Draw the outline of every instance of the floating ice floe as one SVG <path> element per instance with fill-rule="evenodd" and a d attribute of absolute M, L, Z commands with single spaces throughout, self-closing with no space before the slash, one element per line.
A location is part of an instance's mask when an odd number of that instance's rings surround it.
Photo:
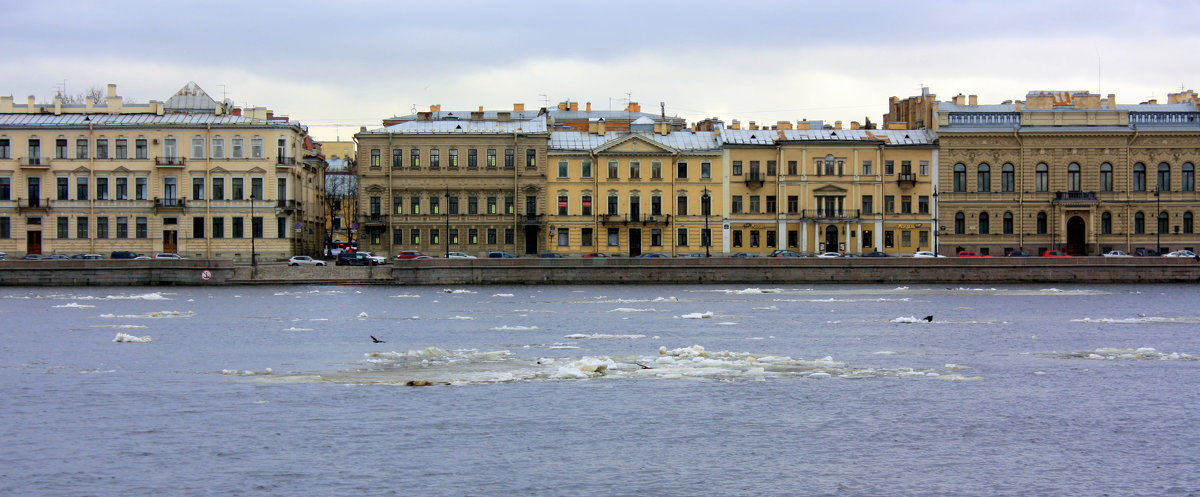
<path fill-rule="evenodd" d="M 1184 353 L 1174 352 L 1168 353 L 1160 352 L 1153 348 L 1144 347 L 1135 349 L 1123 348 L 1100 348 L 1090 351 L 1076 353 L 1058 354 L 1049 354 L 1048 357 L 1067 358 L 1078 358 L 1096 360 L 1165 360 L 1198 361 L 1200 358 Z"/>
<path fill-rule="evenodd" d="M 107 314 L 102 314 L 98 317 L 105 318 L 187 318 L 195 316 L 195 312 L 191 311 L 158 311 L 141 314 L 129 314 L 125 315 Z"/>
<path fill-rule="evenodd" d="M 264 370 L 258 372 L 247 370 L 225 369 L 221 370 L 221 374 L 226 375 L 247 376 L 270 375 L 274 374 L 272 368 L 265 368 Z"/>
<path fill-rule="evenodd" d="M 565 335 L 564 338 L 571 339 L 640 339 L 647 338 L 646 335 L 634 334 L 614 335 L 616 334 L 603 334 L 596 333 L 592 334 L 573 334 Z"/>
<path fill-rule="evenodd" d="M 895 323 L 916 323 L 925 322 L 924 319 L 920 319 L 913 316 L 900 316 L 902 317 L 897 317 L 889 321 Z"/>
<path fill-rule="evenodd" d="M 510 297 L 514 297 L 514 294 L 511 294 L 499 293 L 497 294 L 493 294 L 492 297 L 503 297 L 507 298 Z"/>
<path fill-rule="evenodd" d="M 333 290 L 313 290 L 306 292 L 294 292 L 286 291 L 273 293 L 276 296 L 328 296 L 345 294 L 345 291 Z"/>
<path fill-rule="evenodd" d="M 148 343 L 153 341 L 152 336 L 139 336 L 123 333 L 117 333 L 113 341 L 117 343 Z"/>
<path fill-rule="evenodd" d="M 314 331 L 314 329 L 310 328 L 291 327 L 283 330 L 281 331 L 290 332 L 303 332 Z"/>
<path fill-rule="evenodd" d="M 1142 316 L 1128 318 L 1093 318 L 1087 317 L 1070 320 L 1073 322 L 1110 324 L 1196 324 L 1200 323 L 1200 317 L 1186 317 L 1182 316 L 1174 317 Z"/>
<path fill-rule="evenodd" d="M 118 324 L 114 325 L 95 325 L 89 326 L 95 328 L 102 328 L 125 329 L 144 329 L 148 327 L 144 325 L 122 324 Z"/>
<path fill-rule="evenodd" d="M 361 312 L 356 316 L 359 318 L 368 318 L 370 317 L 368 313 L 364 311 L 362 312 Z"/>
<path fill-rule="evenodd" d="M 740 295 L 769 294 L 780 293 L 784 291 L 781 289 L 771 289 L 749 288 L 740 290 L 724 290 L 726 294 Z"/>
<path fill-rule="evenodd" d="M 767 311 L 771 311 L 778 310 L 778 306 L 767 306 L 765 307 L 753 307 L 752 310 Z"/>
<path fill-rule="evenodd" d="M 71 302 L 66 304 L 53 306 L 55 308 L 68 308 L 85 309 L 89 309 L 94 308 L 97 306 L 91 305 L 80 304 L 75 302 Z"/>
<path fill-rule="evenodd" d="M 515 326 L 503 325 L 496 327 L 490 328 L 490 330 L 495 331 L 528 331 L 540 329 L 536 326 L 523 326 L 519 325 Z"/>
<path fill-rule="evenodd" d="M 474 320 L 477 318 L 469 316 L 465 316 L 455 315 L 457 316 L 452 316 L 445 319 L 452 320 Z"/>
<path fill-rule="evenodd" d="M 678 317 L 684 319 L 706 319 L 715 317 L 713 311 L 705 311 L 707 312 L 693 313 L 685 314 Z"/>
<path fill-rule="evenodd" d="M 473 294 L 477 293 L 477 292 L 464 289 L 443 289 L 441 293 L 454 294 Z"/>
<path fill-rule="evenodd" d="M 633 313 L 640 312 L 666 312 L 661 310 L 650 308 L 640 309 L 642 308 L 616 308 L 607 312 Z"/>
<path fill-rule="evenodd" d="M 133 295 L 109 295 L 103 298 L 107 300 L 172 300 L 157 292 L 152 292 L 152 293 Z"/>
<path fill-rule="evenodd" d="M 402 294 L 398 295 L 394 295 L 390 297 L 392 298 L 420 298 L 420 296 L 418 295 L 405 294 Z"/>

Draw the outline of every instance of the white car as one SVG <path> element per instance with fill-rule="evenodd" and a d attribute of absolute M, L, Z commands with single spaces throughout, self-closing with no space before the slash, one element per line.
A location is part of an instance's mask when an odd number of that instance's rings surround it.
<path fill-rule="evenodd" d="M 154 259 L 164 259 L 181 260 L 185 258 L 177 254 L 173 253 L 158 253 L 154 255 Z"/>
<path fill-rule="evenodd" d="M 1184 250 L 1173 251 L 1163 255 L 1163 257 L 1176 257 L 1195 258 L 1196 254 L 1189 250 L 1184 249 Z"/>
<path fill-rule="evenodd" d="M 816 257 L 821 258 L 838 258 L 843 257 L 840 253 L 836 252 L 826 252 L 816 256 Z"/>
<path fill-rule="evenodd" d="M 288 266 L 299 266 L 303 265 L 314 266 L 327 266 L 324 261 L 314 259 L 308 256 L 298 255 L 290 258 L 288 261 Z"/>
<path fill-rule="evenodd" d="M 1103 254 L 1104 257 L 1132 257 L 1131 255 L 1123 251 L 1117 250 L 1112 250 Z"/>
<path fill-rule="evenodd" d="M 936 258 L 947 257 L 930 251 L 919 251 L 914 253 L 912 257 L 917 258 Z"/>
<path fill-rule="evenodd" d="M 359 252 L 367 257 L 372 260 L 373 264 L 380 265 L 387 264 L 388 261 L 386 257 L 382 256 L 378 256 L 374 255 L 369 252 Z"/>
<path fill-rule="evenodd" d="M 462 252 L 449 252 L 446 258 L 453 259 L 476 259 L 476 257 Z"/>

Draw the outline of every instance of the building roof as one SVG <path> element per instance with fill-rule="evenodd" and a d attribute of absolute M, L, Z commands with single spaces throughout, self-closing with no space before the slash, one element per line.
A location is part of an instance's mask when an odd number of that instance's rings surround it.
<path fill-rule="evenodd" d="M 773 145 L 779 141 L 799 141 L 844 142 L 850 141 L 879 142 L 890 145 L 931 145 L 936 139 L 936 135 L 926 130 L 881 130 L 859 129 L 757 130 L 735 130 L 723 129 L 720 134 L 725 145 Z"/>
<path fill-rule="evenodd" d="M 958 105 L 952 102 L 938 102 L 938 109 L 939 113 L 962 113 L 966 112 L 975 113 L 991 113 L 1018 112 L 1015 104 L 969 105 Z M 1196 105 L 1188 103 L 1177 103 L 1173 104 L 1117 104 L 1115 110 L 1119 111 L 1142 112 L 1197 112 Z M 1082 109 L 1066 106 L 1059 106 L 1049 109 L 1031 109 L 1024 106 L 1020 112 L 1058 112 L 1113 111 L 1114 109 L 1103 108 L 1099 109 Z"/>
<path fill-rule="evenodd" d="M 539 117 L 531 119 L 507 121 L 485 120 L 480 121 L 466 120 L 438 120 L 424 121 L 414 120 L 368 131 L 364 134 L 500 134 L 518 133 L 534 134 L 547 132 L 547 127 L 544 119 Z"/>
<path fill-rule="evenodd" d="M 210 114 L 170 113 L 162 115 L 140 113 L 139 114 L 0 114 L 0 127 L 42 127 L 46 128 L 67 127 L 141 127 L 197 127 L 211 125 L 221 127 L 284 127 L 291 126 L 306 129 L 296 121 L 267 120 L 227 114 L 219 115 Z"/>
<path fill-rule="evenodd" d="M 720 132 L 720 137 L 723 144 L 744 145 L 774 145 L 775 139 L 778 135 L 777 131 L 766 129 L 751 130 L 745 129 L 731 129 L 723 128 Z"/>
<path fill-rule="evenodd" d="M 548 113 L 557 121 L 585 121 L 591 118 L 602 118 L 606 120 L 634 120 L 645 117 L 653 120 L 661 117 L 657 114 L 619 110 L 594 110 L 590 111 L 547 109 Z M 512 120 L 529 120 L 540 116 L 540 110 L 484 110 L 482 114 L 482 120 L 497 120 L 500 113 L 508 113 Z M 473 111 L 467 110 L 460 110 L 456 111 L 430 111 L 433 120 L 469 120 Z M 405 121 L 416 121 L 419 117 L 418 113 L 384 119 L 386 122 Z M 679 116 L 667 116 L 668 121 L 684 121 Z"/>
<path fill-rule="evenodd" d="M 165 108 L 169 111 L 214 112 L 218 106 L 218 102 L 213 99 L 202 89 L 194 82 L 190 81 L 165 102 Z"/>
<path fill-rule="evenodd" d="M 599 148 L 608 143 L 619 140 L 631 135 L 637 135 L 646 139 L 683 152 L 719 151 L 721 144 L 720 140 L 710 132 L 676 131 L 664 135 L 648 132 L 611 132 L 601 135 L 577 131 L 555 131 L 550 134 L 549 150 L 554 151 L 589 151 Z"/>

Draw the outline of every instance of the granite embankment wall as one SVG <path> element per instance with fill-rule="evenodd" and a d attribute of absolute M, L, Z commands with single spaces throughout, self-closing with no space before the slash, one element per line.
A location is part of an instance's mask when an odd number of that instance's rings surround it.
<path fill-rule="evenodd" d="M 886 258 L 818 259 L 814 258 L 756 259 L 713 258 L 709 259 L 487 259 L 461 260 L 433 259 L 370 267 L 290 267 L 282 265 L 234 266 L 230 260 L 142 260 L 0 261 L 0 286 L 91 286 L 277 284 L 385 284 L 408 285 L 544 284 L 744 283 L 749 284 L 867 283 L 1200 283 L 1200 263 L 1191 259 L 1078 257 L 1074 258 L 944 258 L 934 259 Z"/>

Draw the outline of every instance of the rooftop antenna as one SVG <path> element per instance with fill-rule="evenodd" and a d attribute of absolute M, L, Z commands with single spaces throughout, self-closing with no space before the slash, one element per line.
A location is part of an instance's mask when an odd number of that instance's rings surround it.
<path fill-rule="evenodd" d="M 543 103 L 543 107 L 549 107 L 549 100 L 547 94 L 539 94 Z"/>
<path fill-rule="evenodd" d="M 227 85 L 223 84 L 219 84 L 218 86 L 222 88 L 222 102 L 224 102 L 227 98 Z"/>

